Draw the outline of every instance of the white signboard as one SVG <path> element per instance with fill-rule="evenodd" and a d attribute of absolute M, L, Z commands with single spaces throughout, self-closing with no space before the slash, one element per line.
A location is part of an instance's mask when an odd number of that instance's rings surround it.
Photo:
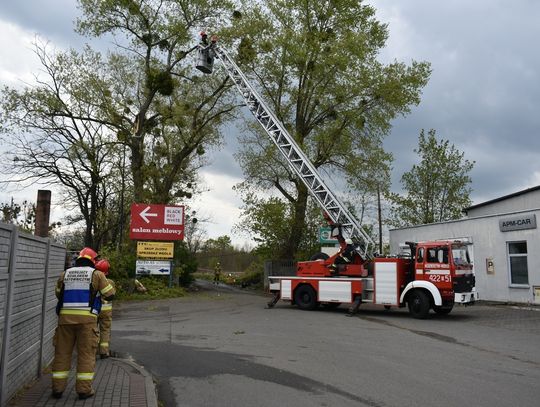
<path fill-rule="evenodd" d="M 183 223 L 183 210 L 184 208 L 180 206 L 176 207 L 167 206 L 165 207 L 164 218 L 164 224 L 167 225 L 182 225 Z"/>
<path fill-rule="evenodd" d="M 171 275 L 171 261 L 143 260 L 136 260 L 136 275 Z"/>

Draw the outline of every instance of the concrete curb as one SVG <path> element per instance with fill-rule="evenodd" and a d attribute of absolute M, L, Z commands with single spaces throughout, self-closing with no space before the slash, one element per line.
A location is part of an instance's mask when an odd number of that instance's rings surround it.
<path fill-rule="evenodd" d="M 121 361 L 128 364 L 138 371 L 145 379 L 145 390 L 147 402 L 147 407 L 158 407 L 157 396 L 157 390 L 152 376 L 144 367 L 137 364 L 131 360 L 123 358 L 115 358 Z"/>

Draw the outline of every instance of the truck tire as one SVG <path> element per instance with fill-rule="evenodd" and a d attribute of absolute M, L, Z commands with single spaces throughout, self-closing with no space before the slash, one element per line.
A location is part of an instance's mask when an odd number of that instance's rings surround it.
<path fill-rule="evenodd" d="M 325 253 L 321 252 L 320 252 L 311 256 L 310 261 L 321 260 L 327 260 L 329 257 L 329 255 Z"/>
<path fill-rule="evenodd" d="M 454 306 L 448 306 L 444 307 L 440 306 L 436 306 L 433 308 L 435 312 L 436 313 L 440 315 L 447 315 L 452 311 L 453 307 Z"/>
<path fill-rule="evenodd" d="M 430 300 L 428 296 L 424 290 L 415 289 L 409 294 L 408 299 L 408 305 L 409 311 L 413 318 L 420 319 L 426 319 L 429 313 L 430 307 Z"/>
<path fill-rule="evenodd" d="M 315 291 L 310 285 L 304 284 L 298 287 L 295 291 L 294 296 L 295 303 L 300 309 L 305 310 L 312 310 L 316 308 L 318 304 L 317 301 L 317 296 Z"/>

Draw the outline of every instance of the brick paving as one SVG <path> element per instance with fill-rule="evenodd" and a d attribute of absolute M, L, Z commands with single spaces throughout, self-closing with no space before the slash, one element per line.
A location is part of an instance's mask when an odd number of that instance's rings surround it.
<path fill-rule="evenodd" d="M 157 407 L 157 399 L 155 391 L 155 386 L 150 375 L 144 369 L 125 359 L 109 358 L 104 360 L 98 359 L 96 363 L 96 371 L 93 386 L 96 394 L 91 398 L 84 400 L 79 400 L 75 388 L 75 369 L 71 370 L 67 387 L 61 399 L 55 399 L 51 397 L 51 373 L 45 374 L 20 395 L 9 403 L 9 406 L 26 407 L 64 406 L 97 407 Z"/>

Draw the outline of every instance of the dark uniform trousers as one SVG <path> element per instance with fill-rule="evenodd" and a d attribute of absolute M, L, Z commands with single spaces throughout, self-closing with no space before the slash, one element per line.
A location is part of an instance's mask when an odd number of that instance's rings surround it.
<path fill-rule="evenodd" d="M 65 390 L 71 366 L 72 355 L 75 344 L 77 344 L 77 363 L 76 392 L 80 394 L 89 394 L 92 390 L 92 383 L 94 375 L 94 370 L 96 361 L 95 357 L 98 345 L 99 337 L 99 333 L 96 322 L 91 323 L 69 324 L 62 324 L 57 327 L 54 337 L 55 357 L 52 365 L 53 377 L 52 384 L 53 392 L 62 392 Z"/>

